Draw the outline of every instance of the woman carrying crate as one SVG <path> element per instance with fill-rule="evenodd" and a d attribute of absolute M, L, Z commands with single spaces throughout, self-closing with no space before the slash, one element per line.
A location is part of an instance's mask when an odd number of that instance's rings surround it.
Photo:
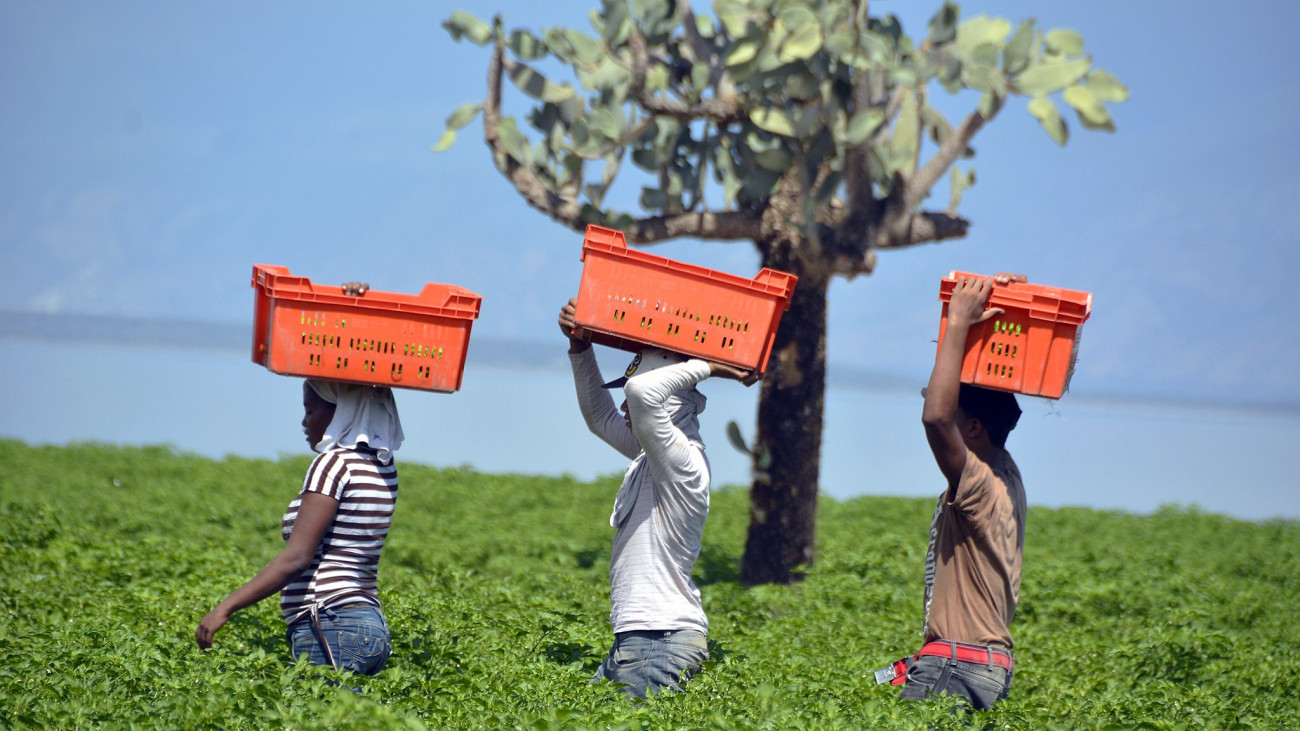
<path fill-rule="evenodd" d="M 218 630 L 237 612 L 279 592 L 293 657 L 307 657 L 311 663 L 372 675 L 382 670 L 391 651 L 389 630 L 380 608 L 376 582 L 379 558 L 391 523 L 399 483 L 393 455 L 404 439 L 392 391 L 385 388 L 311 379 L 303 383 L 303 427 L 309 446 L 319 454 L 309 467 L 302 488 L 284 513 L 281 532 L 287 546 L 254 577 L 215 606 L 199 623 L 196 633 L 197 646 L 207 650 Z"/>

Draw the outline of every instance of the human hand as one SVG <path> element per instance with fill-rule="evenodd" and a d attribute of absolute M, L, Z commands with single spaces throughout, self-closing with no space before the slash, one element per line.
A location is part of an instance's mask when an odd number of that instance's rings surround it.
<path fill-rule="evenodd" d="M 994 286 L 994 279 L 979 277 L 970 277 L 962 276 L 957 281 L 949 303 L 948 318 L 949 325 L 967 327 L 981 323 L 1006 311 L 1001 308 L 985 308 Z"/>
<path fill-rule="evenodd" d="M 349 281 L 342 284 L 343 294 L 350 296 L 363 296 L 370 288 L 369 284 L 364 282 Z"/>
<path fill-rule="evenodd" d="M 711 376 L 722 377 L 738 381 L 747 387 L 752 385 L 761 379 L 762 376 L 755 370 L 745 370 L 734 366 L 713 361 L 709 361 Z"/>
<path fill-rule="evenodd" d="M 558 319 L 558 324 L 562 332 L 570 342 L 570 352 L 581 352 L 591 346 L 582 336 L 574 333 L 578 328 L 576 321 L 576 299 L 570 298 L 560 311 Z"/>
<path fill-rule="evenodd" d="M 211 647 L 213 639 L 217 631 L 221 629 L 228 620 L 230 616 L 218 606 L 211 611 L 201 620 L 196 631 L 196 643 L 200 649 L 205 650 Z"/>
<path fill-rule="evenodd" d="M 1024 274 L 1019 274 L 1003 272 L 999 272 L 993 276 L 994 282 L 999 285 L 1006 285 L 1013 282 L 1017 282 L 1022 283 L 1027 282 L 1027 276 Z"/>

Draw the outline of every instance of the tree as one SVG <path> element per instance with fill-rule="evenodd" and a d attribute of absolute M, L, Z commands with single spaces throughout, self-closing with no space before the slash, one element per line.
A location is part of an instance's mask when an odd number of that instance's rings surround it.
<path fill-rule="evenodd" d="M 867 0 L 714 0 L 714 16 L 696 15 L 688 0 L 602 0 L 590 17 L 595 36 L 567 28 L 505 31 L 499 16 L 490 25 L 459 11 L 443 24 L 453 37 L 491 48 L 485 102 L 462 105 L 451 114 L 436 151 L 453 144 L 457 131 L 482 113 L 484 137 L 497 167 L 529 204 L 577 232 L 592 222 L 620 229 L 633 243 L 650 244 L 678 237 L 753 242 L 764 266 L 792 272 L 800 279 L 782 322 L 760 396 L 755 440 L 747 446 L 733 423 L 728 435 L 752 455 L 751 522 L 740 574 L 744 585 L 792 581 L 812 562 L 826 372 L 827 291 L 831 278 L 872 273 L 878 251 L 963 237 L 970 223 L 956 213 L 963 191 L 974 183 L 974 171 L 956 163 L 973 155 L 972 138 L 1017 95 L 1029 98 L 1027 108 L 1057 144 L 1066 144 L 1068 129 L 1053 95 L 1075 110 L 1084 129 L 1114 130 L 1107 104 L 1125 101 L 1128 92 L 1112 75 L 1094 67 L 1079 33 L 978 15 L 962 21 L 958 5 L 946 1 L 930 21 L 926 38 L 916 44 L 893 15 L 870 16 Z M 627 159 L 643 174 L 639 217 L 606 206 L 606 196 Z M 935 86 L 954 94 L 967 90 L 973 109 L 954 127 L 927 100 Z M 526 119 L 536 141 L 501 109 L 503 76 L 535 102 Z M 946 210 L 923 210 L 922 205 L 947 174 L 950 197 Z M 572 72 L 573 81 L 558 83 L 544 74 L 546 64 Z"/>

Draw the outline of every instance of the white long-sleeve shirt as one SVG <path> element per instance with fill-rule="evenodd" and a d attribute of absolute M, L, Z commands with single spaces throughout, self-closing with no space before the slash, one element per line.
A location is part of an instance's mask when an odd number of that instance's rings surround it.
<path fill-rule="evenodd" d="M 707 634 L 708 621 L 691 574 L 700 551 L 702 534 L 709 507 L 710 468 L 699 433 L 696 415 L 704 409 L 705 397 L 692 388 L 710 375 L 710 366 L 702 360 L 691 360 L 631 377 L 623 389 L 629 405 L 629 419 L 618 410 L 609 391 L 602 388 L 602 378 L 591 348 L 582 353 L 570 355 L 579 405 L 590 430 L 631 460 L 616 499 L 610 524 L 616 527 L 610 571 L 612 631 L 693 629 Z"/>

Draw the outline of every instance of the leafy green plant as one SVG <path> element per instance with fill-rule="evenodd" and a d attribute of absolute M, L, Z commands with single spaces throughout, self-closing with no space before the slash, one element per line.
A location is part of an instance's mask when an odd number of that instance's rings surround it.
<path fill-rule="evenodd" d="M 289 661 L 277 604 L 270 600 L 237 615 L 206 654 L 194 647 L 194 627 L 211 603 L 249 576 L 278 550 L 279 514 L 300 485 L 309 458 L 214 461 L 161 448 L 122 448 L 92 444 L 40 448 L 0 440 L 0 557 L 0 726 L 10 728 L 339 728 L 721 729 L 960 728 L 953 702 L 904 703 L 892 687 L 874 685 L 871 671 L 917 648 L 921 606 L 921 572 L 931 505 L 929 500 L 869 497 L 821 503 L 820 559 L 802 584 L 741 589 L 737 579 L 747 524 L 747 494 L 737 487 L 716 492 L 696 575 L 711 622 L 711 661 L 686 692 L 633 707 L 608 684 L 587 685 L 611 641 L 608 625 L 609 503 L 619 482 L 616 475 L 593 482 L 402 465 L 396 522 L 381 567 L 381 595 L 396 649 L 387 669 L 375 678 L 347 676 Z M 1015 625 L 1018 669 L 1010 698 L 973 720 L 994 728 L 1286 728 L 1300 715 L 1300 631 L 1293 614 L 1300 597 L 1300 524 L 1284 521 L 1254 524 L 1172 507 L 1146 516 L 1078 509 L 1030 509 L 1021 607 Z"/>

